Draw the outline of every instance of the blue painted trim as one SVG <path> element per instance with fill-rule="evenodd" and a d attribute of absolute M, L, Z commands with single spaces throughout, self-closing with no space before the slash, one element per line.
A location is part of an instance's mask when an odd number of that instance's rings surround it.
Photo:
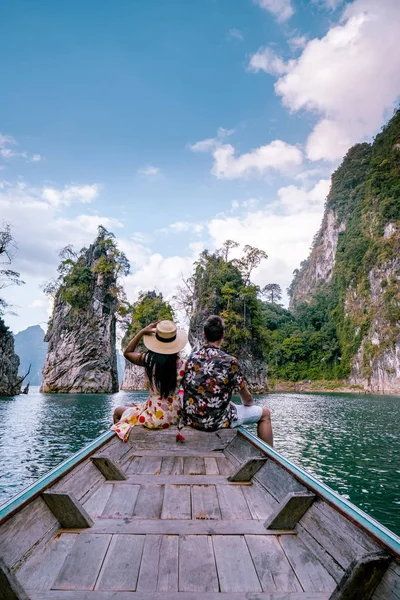
<path fill-rule="evenodd" d="M 340 511 L 342 513 L 383 544 L 397 555 L 400 556 L 400 538 L 393 533 L 367 514 L 327 486 L 312 475 L 294 464 L 247 430 L 240 426 L 238 429 L 243 437 L 261 450 L 268 456 L 283 467 L 302 483 Z"/>
<path fill-rule="evenodd" d="M 4 504 L 0 506 L 0 524 L 40 494 L 45 489 L 54 483 L 97 449 L 116 435 L 113 431 L 108 431 L 101 435 L 88 445 L 61 463 L 38 480 L 20 492 Z"/>

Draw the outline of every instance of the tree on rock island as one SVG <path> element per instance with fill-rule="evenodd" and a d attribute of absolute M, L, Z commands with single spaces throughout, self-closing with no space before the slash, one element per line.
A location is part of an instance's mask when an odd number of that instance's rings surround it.
<path fill-rule="evenodd" d="M 129 263 L 124 253 L 119 250 L 112 234 L 100 225 L 95 241 L 89 247 L 76 252 L 69 245 L 60 252 L 61 262 L 58 268 L 59 277 L 46 285 L 45 292 L 54 298 L 54 307 L 45 340 L 49 342 L 47 355 L 43 373 L 42 392 L 83 393 L 109 393 L 118 391 L 118 382 L 116 356 L 116 322 L 118 314 L 125 315 L 126 307 L 123 291 L 119 283 L 119 277 L 129 274 Z"/>

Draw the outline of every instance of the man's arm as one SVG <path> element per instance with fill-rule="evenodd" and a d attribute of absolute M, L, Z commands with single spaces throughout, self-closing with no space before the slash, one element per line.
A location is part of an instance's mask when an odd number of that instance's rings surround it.
<path fill-rule="evenodd" d="M 243 405 L 247 406 L 251 406 L 254 404 L 254 400 L 246 384 L 245 383 L 243 388 L 239 390 L 239 394 Z"/>
<path fill-rule="evenodd" d="M 142 357 L 142 353 L 135 352 L 135 350 L 138 345 L 144 334 L 151 333 L 155 333 L 155 329 L 157 324 L 157 322 L 149 325 L 145 328 L 138 332 L 134 337 L 129 343 L 125 349 L 123 354 L 126 359 L 127 360 L 135 365 L 144 366 L 143 358 Z"/>

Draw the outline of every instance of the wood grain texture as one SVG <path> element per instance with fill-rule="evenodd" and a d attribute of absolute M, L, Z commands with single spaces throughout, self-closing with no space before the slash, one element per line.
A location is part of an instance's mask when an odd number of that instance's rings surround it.
<path fill-rule="evenodd" d="M 235 467 L 228 459 L 229 458 L 223 457 L 225 458 L 218 458 L 216 459 L 220 475 L 225 476 L 229 476 L 233 471 Z"/>
<path fill-rule="evenodd" d="M 51 588 L 66 558 L 76 541 L 79 534 L 64 533 L 53 538 L 42 548 L 31 556 L 27 562 L 23 564 L 17 572 L 18 579 L 26 589 L 35 590 L 47 590 Z"/>
<path fill-rule="evenodd" d="M 204 457 L 205 468 L 207 476 L 208 475 L 218 475 L 220 474 L 216 458 L 212 457 Z"/>
<path fill-rule="evenodd" d="M 123 535 L 114 535 L 110 544 L 95 586 L 97 590 L 133 591 L 136 589 L 145 536 L 141 535 L 133 535 L 129 536 Z"/>
<path fill-rule="evenodd" d="M 99 486 L 104 481 L 104 477 L 91 461 L 90 459 L 86 459 L 81 465 L 72 471 L 48 490 L 51 491 L 62 491 L 70 493 L 79 501 L 83 501 L 86 496 L 90 495 L 93 489 Z"/>
<path fill-rule="evenodd" d="M 17 565 L 32 548 L 44 540 L 50 539 L 52 532 L 54 532 L 59 528 L 59 524 L 57 520 L 46 505 L 42 498 L 39 497 L 21 510 L 3 524 L 0 529 L 0 555 L 8 567 L 12 569 Z"/>
<path fill-rule="evenodd" d="M 7 566 L 4 562 L 0 556 L 0 600 L 29 600 L 29 598 L 21 584 L 16 577 Z"/>
<path fill-rule="evenodd" d="M 157 592 L 158 569 L 161 544 L 163 536 L 161 535 L 146 535 L 144 545 L 138 580 L 137 585 L 137 592 Z"/>
<path fill-rule="evenodd" d="M 113 487 L 109 485 L 101 485 L 85 502 L 83 506 L 87 512 L 88 512 L 92 519 L 95 519 L 103 513 L 106 504 L 111 494 Z"/>
<path fill-rule="evenodd" d="M 234 536 L 230 537 L 220 536 L 213 536 L 213 540 L 214 550 L 221 592 L 261 592 L 262 590 L 256 571 L 245 540 L 244 536 Z"/>
<path fill-rule="evenodd" d="M 205 475 L 206 473 L 205 468 L 204 457 L 185 457 L 184 462 L 184 474 L 189 475 Z"/>
<path fill-rule="evenodd" d="M 266 462 L 268 458 L 262 457 L 253 457 L 246 459 L 246 461 L 233 471 L 231 475 L 228 478 L 229 481 L 234 482 L 246 482 L 250 481 L 253 477 L 261 468 Z"/>
<path fill-rule="evenodd" d="M 347 600 L 351 598 L 357 598 L 357 600 L 369 600 L 380 582 L 389 565 L 391 558 L 386 552 L 377 552 L 367 554 L 353 561 L 345 572 L 342 579 L 338 584 L 331 596 L 330 600 Z"/>
<path fill-rule="evenodd" d="M 130 434 L 128 443 L 132 446 L 134 453 L 140 454 L 141 451 L 147 451 L 150 447 L 153 451 L 158 450 L 175 451 L 181 447 L 176 442 L 177 427 L 173 427 L 163 430 L 151 430 L 139 427 L 135 427 Z M 202 432 L 185 426 L 182 432 L 186 440 L 182 446 L 184 453 L 196 452 L 194 453 L 205 452 L 222 451 L 232 440 L 236 435 L 237 431 L 227 429 L 216 432 Z"/>
<path fill-rule="evenodd" d="M 396 561 L 393 561 L 384 575 L 381 581 L 372 597 L 372 600 L 400 600 L 400 560 Z"/>
<path fill-rule="evenodd" d="M 93 521 L 81 503 L 70 493 L 58 491 L 49 491 L 42 494 L 43 499 L 51 511 L 62 527 L 71 529 L 76 528 L 85 528 L 93 526 Z"/>
<path fill-rule="evenodd" d="M 280 502 L 291 492 L 308 492 L 307 488 L 299 482 L 288 472 L 279 465 L 271 460 L 268 460 L 255 476 L 255 478 L 274 498 Z"/>
<path fill-rule="evenodd" d="M 267 519 L 264 525 L 267 529 L 294 529 L 297 524 L 311 505 L 315 499 L 315 495 L 310 492 L 290 492 L 279 504 Z"/>
<path fill-rule="evenodd" d="M 133 513 L 133 518 L 150 519 L 160 519 L 164 495 L 164 486 L 158 485 L 141 485 L 139 491 Z"/>
<path fill-rule="evenodd" d="M 185 457 L 197 457 L 199 456 L 205 458 L 222 458 L 226 455 L 221 451 L 206 451 L 190 449 L 186 449 L 185 444 L 177 444 L 175 448 L 167 450 L 160 450 L 148 448 L 145 450 L 140 450 L 130 451 L 132 455 L 138 458 L 142 456 L 158 456 L 170 458 L 171 457 L 176 457 L 180 456 Z"/>
<path fill-rule="evenodd" d="M 129 476 L 127 480 L 119 482 L 121 486 L 126 485 L 157 484 L 190 485 L 194 484 L 205 485 L 226 485 L 233 486 L 238 484 L 230 482 L 228 480 L 225 476 L 217 475 L 176 474 L 172 473 L 168 475 L 161 474 L 157 475 L 152 475 L 134 474 Z M 176 462 L 177 470 L 181 468 L 181 463 Z M 244 485 L 249 485 L 249 483 L 245 483 Z M 111 485 L 110 481 L 107 485 Z M 174 465 L 173 472 L 175 469 Z"/>
<path fill-rule="evenodd" d="M 302 591 L 302 588 L 291 566 L 276 537 L 268 536 L 246 536 L 246 541 L 261 584 L 264 591 L 278 591 L 291 592 Z"/>
<path fill-rule="evenodd" d="M 160 473 L 164 475 L 168 475 L 172 472 L 174 465 L 175 460 L 175 456 L 163 456 L 162 459 L 162 463 Z"/>
<path fill-rule="evenodd" d="M 175 457 L 174 464 L 171 471 L 171 475 L 183 475 L 184 469 L 184 458 L 183 456 Z"/>
<path fill-rule="evenodd" d="M 161 515 L 161 519 L 191 519 L 191 493 L 190 486 L 182 485 L 165 485 L 164 497 Z"/>
<path fill-rule="evenodd" d="M 98 519 L 91 530 L 84 530 L 79 534 L 82 536 L 86 535 L 86 532 L 114 534 L 118 533 L 129 534 L 165 534 L 188 535 L 192 534 L 205 535 L 219 534 L 220 535 L 269 535 L 273 536 L 284 535 L 292 535 L 296 532 L 284 531 L 266 531 L 263 525 L 263 521 L 254 520 L 250 519 L 246 520 L 194 520 L 188 519 L 180 520 L 176 519 L 168 520 L 137 520 L 132 518 L 130 519 Z"/>
<path fill-rule="evenodd" d="M 178 536 L 167 535 L 162 538 L 160 549 L 160 554 L 158 566 L 157 590 L 167 592 L 178 591 L 178 551 L 179 540 Z"/>
<path fill-rule="evenodd" d="M 299 539 L 301 539 L 306 547 L 312 552 L 325 567 L 336 582 L 340 581 L 344 573 L 344 570 L 326 549 L 321 544 L 321 539 L 316 539 L 299 523 L 296 527 L 296 531 L 298 535 Z"/>
<path fill-rule="evenodd" d="M 139 475 L 159 475 L 161 470 L 162 456 L 142 456 L 140 460 L 136 473 Z"/>
<path fill-rule="evenodd" d="M 323 566 L 312 553 L 308 550 L 297 536 L 281 536 L 280 543 L 302 587 L 305 592 L 320 592 L 325 591 L 332 592 L 336 584 L 334 580 Z"/>
<path fill-rule="evenodd" d="M 240 486 L 219 485 L 217 488 L 218 499 L 222 517 L 222 519 L 231 519 L 236 520 L 251 519 L 252 517 L 242 490 Z"/>
<path fill-rule="evenodd" d="M 89 534 L 87 535 L 78 535 L 75 543 L 65 561 L 53 585 L 53 589 L 68 590 L 92 590 L 95 585 L 99 571 L 108 548 L 111 539 L 110 535 Z"/>
<path fill-rule="evenodd" d="M 118 483 L 112 485 L 112 491 L 102 513 L 102 517 L 107 518 L 114 518 L 119 519 L 132 516 L 133 514 L 135 505 L 139 490 L 139 485 L 132 485 L 126 486 Z"/>
<path fill-rule="evenodd" d="M 179 590 L 191 592 L 219 592 L 219 585 L 214 555 L 213 544 L 211 536 L 179 536 Z"/>
<path fill-rule="evenodd" d="M 215 486 L 192 486 L 192 519 L 222 519 L 216 488 Z"/>
<path fill-rule="evenodd" d="M 295 593 L 277 592 L 250 592 L 246 593 L 242 592 L 237 593 L 231 592 L 227 593 L 211 592 L 206 593 L 202 592 L 149 592 L 145 591 L 127 592 L 117 592 L 85 591 L 79 592 L 79 598 L 75 592 L 63 591 L 51 591 L 49 592 L 32 592 L 30 600 L 328 600 L 330 596 L 326 593 L 310 593 L 304 594 L 304 592 Z"/>
<path fill-rule="evenodd" d="M 253 519 L 266 519 L 275 509 L 278 503 L 271 495 L 256 482 L 255 482 L 250 486 L 243 486 L 242 490 L 249 508 L 251 515 Z"/>
<path fill-rule="evenodd" d="M 125 480 L 126 478 L 125 474 L 120 467 L 117 462 L 113 460 L 106 456 L 98 454 L 91 456 L 91 460 L 106 480 Z"/>

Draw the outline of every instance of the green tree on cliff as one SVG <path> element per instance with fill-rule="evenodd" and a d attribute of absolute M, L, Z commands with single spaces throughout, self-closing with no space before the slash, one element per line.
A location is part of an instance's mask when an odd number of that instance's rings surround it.
<path fill-rule="evenodd" d="M 24 283 L 20 278 L 20 273 L 11 268 L 12 263 L 17 246 L 11 232 L 11 226 L 7 223 L 3 223 L 0 230 L 0 290 L 1 290 L 11 285 L 20 285 Z M 0 296 L 0 318 L 5 312 L 8 306 L 7 302 L 2 298 Z"/>
<path fill-rule="evenodd" d="M 164 300 L 162 294 L 155 291 L 149 291 L 145 292 L 141 291 L 136 302 L 129 306 L 128 310 L 129 322 L 128 328 L 122 341 L 123 348 L 135 334 L 150 323 L 163 319 L 174 320 L 174 312 L 168 301 Z"/>

